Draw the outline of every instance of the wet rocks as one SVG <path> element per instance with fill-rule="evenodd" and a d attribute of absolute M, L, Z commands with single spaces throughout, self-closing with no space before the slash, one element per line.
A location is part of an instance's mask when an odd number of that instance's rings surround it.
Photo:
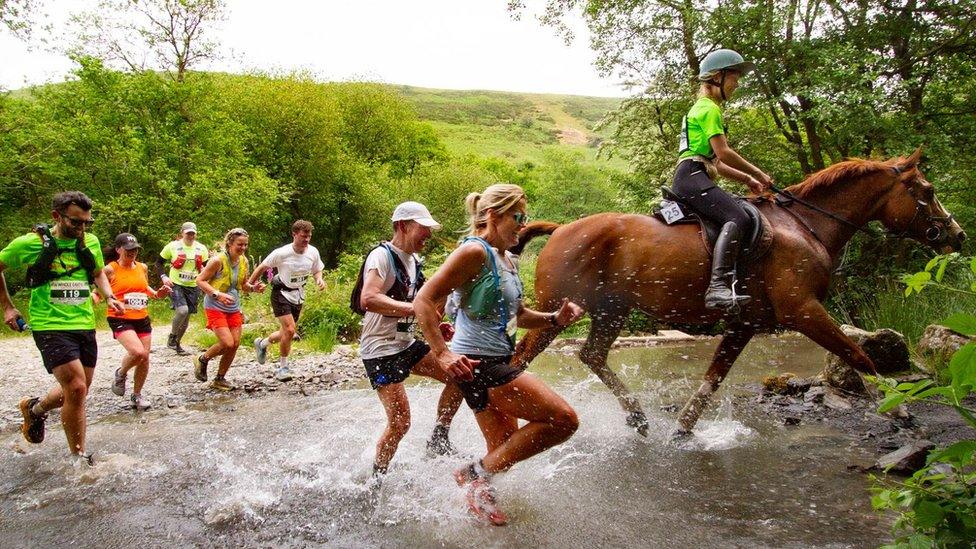
<path fill-rule="evenodd" d="M 904 445 L 898 449 L 879 458 L 875 466 L 878 469 L 901 474 L 910 475 L 924 466 L 929 452 L 937 446 L 929 440 L 917 440 L 909 444 Z"/>
<path fill-rule="evenodd" d="M 971 339 L 955 332 L 944 326 L 935 324 L 927 326 L 916 347 L 917 352 L 924 356 L 936 359 L 940 362 L 947 362 L 952 355 L 961 347 L 970 341 Z"/>
<path fill-rule="evenodd" d="M 910 370 L 911 366 L 907 344 L 903 336 L 897 332 L 887 329 L 870 332 L 848 325 L 842 325 L 841 330 L 858 344 L 873 362 L 879 374 L 887 374 Z M 866 394 L 866 388 L 859 374 L 837 356 L 829 353 L 824 370 L 819 377 L 828 385 L 849 393 L 858 394 Z"/>

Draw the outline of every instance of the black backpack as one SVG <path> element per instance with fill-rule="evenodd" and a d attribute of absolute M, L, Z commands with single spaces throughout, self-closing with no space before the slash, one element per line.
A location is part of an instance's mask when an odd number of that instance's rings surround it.
<path fill-rule="evenodd" d="M 69 276 L 81 269 L 85 270 L 89 285 L 94 284 L 94 272 L 97 268 L 95 257 L 85 244 L 83 237 L 76 240 L 73 252 L 79 262 L 78 266 L 68 269 L 61 263 L 65 270 L 55 273 L 52 269 L 53 262 L 69 250 L 60 248 L 50 232 L 49 226 L 45 224 L 36 224 L 34 230 L 42 240 L 42 250 L 33 264 L 27 268 L 26 283 L 27 287 L 32 289 L 43 285 L 53 280 Z"/>
<path fill-rule="evenodd" d="M 358 277 L 350 298 L 350 309 L 357 314 L 363 315 L 367 312 L 361 305 L 361 295 L 364 282 L 366 258 L 375 250 L 383 247 L 387 252 L 394 266 L 395 280 L 392 287 L 384 294 L 395 300 L 400 301 L 411 301 L 409 275 L 405 266 L 398 256 L 392 249 L 391 245 L 386 242 L 382 242 L 365 255 Z M 421 289 L 425 281 L 422 269 L 422 263 L 418 260 L 416 266 L 414 294 Z"/>

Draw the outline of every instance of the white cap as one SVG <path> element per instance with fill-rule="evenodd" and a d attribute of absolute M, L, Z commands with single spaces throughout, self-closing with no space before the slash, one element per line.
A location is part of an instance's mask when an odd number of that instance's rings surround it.
<path fill-rule="evenodd" d="M 194 222 L 186 222 L 182 225 L 181 229 L 181 233 L 191 232 L 195 233 L 197 232 L 197 228 Z"/>
<path fill-rule="evenodd" d="M 413 201 L 409 201 L 399 204 L 394 211 L 391 220 L 394 222 L 405 220 L 413 220 L 424 226 L 428 227 L 434 230 L 439 230 L 442 226 L 433 219 L 429 211 L 423 204 Z"/>

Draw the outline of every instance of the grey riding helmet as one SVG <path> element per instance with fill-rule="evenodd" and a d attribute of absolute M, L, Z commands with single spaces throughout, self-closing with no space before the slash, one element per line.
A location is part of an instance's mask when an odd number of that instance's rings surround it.
<path fill-rule="evenodd" d="M 747 61 L 736 51 L 729 49 L 718 49 L 707 54 L 700 64 L 700 72 L 697 79 L 704 81 L 708 80 L 718 72 L 724 70 L 734 71 L 744 75 L 755 69 L 755 64 Z"/>

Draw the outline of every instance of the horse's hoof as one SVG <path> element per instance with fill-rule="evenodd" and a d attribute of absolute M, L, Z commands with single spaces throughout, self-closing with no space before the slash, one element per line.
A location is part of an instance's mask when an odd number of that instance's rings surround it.
<path fill-rule="evenodd" d="M 629 414 L 626 421 L 627 425 L 635 429 L 639 435 L 646 437 L 649 430 L 649 424 L 644 413 L 641 411 L 636 411 Z"/>
<path fill-rule="evenodd" d="M 671 437 L 671 441 L 675 442 L 679 442 L 687 440 L 692 437 L 692 433 L 690 430 L 678 429 L 672 433 Z"/>

